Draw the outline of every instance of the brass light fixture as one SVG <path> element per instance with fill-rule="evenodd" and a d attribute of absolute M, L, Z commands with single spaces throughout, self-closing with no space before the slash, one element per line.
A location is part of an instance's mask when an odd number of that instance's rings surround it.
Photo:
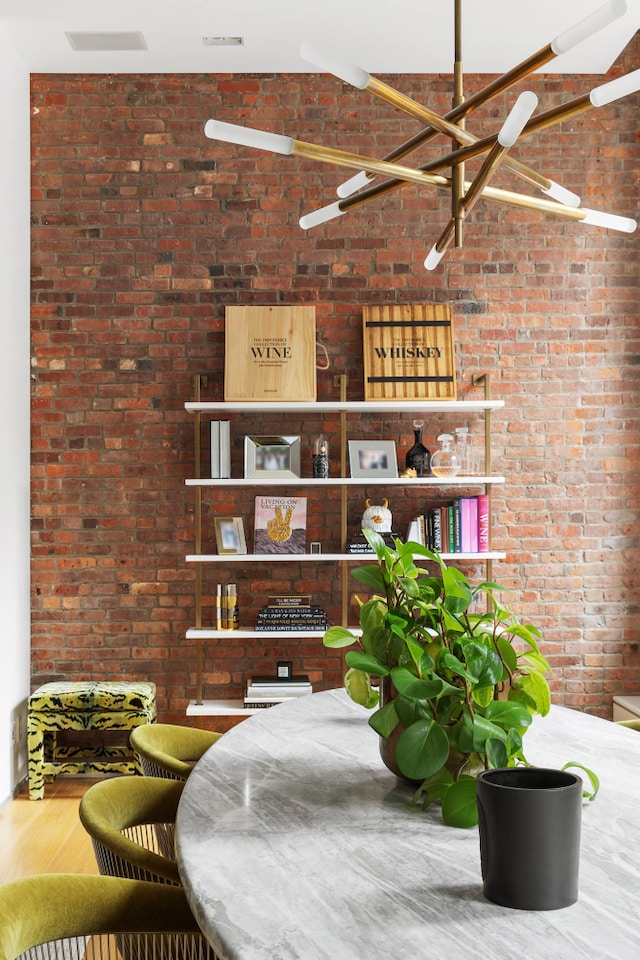
<path fill-rule="evenodd" d="M 357 170 L 357 174 L 337 188 L 339 199 L 300 218 L 300 227 L 308 229 L 342 215 L 349 210 L 410 183 L 450 190 L 452 199 L 450 220 L 424 260 L 427 270 L 435 269 L 451 242 L 462 247 L 464 218 L 479 199 L 493 200 L 605 228 L 630 233 L 636 229 L 636 220 L 582 207 L 580 197 L 542 173 L 509 156 L 509 149 L 520 139 L 593 108 L 600 107 L 640 89 L 640 69 L 597 87 L 586 94 L 533 117 L 538 100 L 530 90 L 520 95 L 498 133 L 479 139 L 466 129 L 466 119 L 473 111 L 544 65 L 600 31 L 627 12 L 626 0 L 610 0 L 525 60 L 466 99 L 463 93 L 461 9 L 462 0 L 454 0 L 455 32 L 454 91 L 452 109 L 443 117 L 354 65 L 339 63 L 305 44 L 300 56 L 327 72 L 406 113 L 423 124 L 421 131 L 380 160 L 212 119 L 205 124 L 206 137 L 286 155 L 298 156 Z M 411 152 L 441 134 L 450 142 L 446 153 L 416 168 L 400 163 Z M 490 181 L 501 166 L 546 196 L 532 195 L 490 186 Z M 465 180 L 465 162 L 481 155 L 485 159 L 472 181 Z"/>

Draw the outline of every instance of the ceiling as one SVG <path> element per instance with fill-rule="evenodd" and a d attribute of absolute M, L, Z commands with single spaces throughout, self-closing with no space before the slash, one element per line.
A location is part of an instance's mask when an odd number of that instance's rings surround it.
<path fill-rule="evenodd" d="M 452 73 L 454 0 L 406 0 L 401 4 L 387 0 L 183 0 L 109 0 L 103 3 L 71 0 L 0 0 L 0 26 L 30 72 L 115 73 L 183 72 L 214 73 L 307 72 L 313 69 L 299 57 L 299 47 L 304 41 L 328 48 L 336 55 L 375 73 Z M 603 5 L 603 0 L 467 0 L 463 5 L 463 68 L 466 73 L 501 73 L 548 44 L 555 36 Z M 593 39 L 551 62 L 550 73 L 605 74 L 640 27 L 640 0 L 627 0 L 627 13 Z M 106 32 L 141 31 L 146 50 L 75 51 L 67 38 L 66 31 Z M 205 46 L 202 38 L 214 36 L 244 37 L 244 44 L 232 47 Z"/>

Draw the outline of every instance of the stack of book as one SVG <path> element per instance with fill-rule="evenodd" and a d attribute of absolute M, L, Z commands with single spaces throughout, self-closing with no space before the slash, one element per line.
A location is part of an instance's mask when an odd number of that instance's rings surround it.
<path fill-rule="evenodd" d="M 373 554 L 374 552 L 370 546 L 363 533 L 360 532 L 353 535 L 347 547 L 347 552 L 357 554 Z M 394 544 L 394 539 L 399 539 L 399 534 L 395 533 L 381 533 L 386 545 L 393 548 Z"/>
<path fill-rule="evenodd" d="M 255 627 L 256 631 L 301 632 L 324 632 L 329 626 L 328 620 L 324 611 L 320 606 L 312 605 L 310 596 L 278 596 L 269 598 L 268 605 L 263 607 L 258 611 Z"/>
<path fill-rule="evenodd" d="M 306 675 L 294 676 L 290 679 L 280 679 L 276 677 L 252 677 L 247 683 L 244 705 L 245 708 L 266 708 L 291 699 L 307 695 L 313 692 L 311 683 Z"/>
<path fill-rule="evenodd" d="M 489 548 L 489 533 L 488 496 L 483 494 L 475 497 L 460 497 L 453 500 L 451 504 L 435 508 L 411 521 L 407 534 L 407 541 L 414 541 L 440 553 L 478 553 L 487 552 Z"/>

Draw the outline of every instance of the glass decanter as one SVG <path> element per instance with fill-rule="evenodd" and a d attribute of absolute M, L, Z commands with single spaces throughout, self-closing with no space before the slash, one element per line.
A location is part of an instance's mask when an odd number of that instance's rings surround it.
<path fill-rule="evenodd" d="M 459 458 L 452 446 L 453 437 L 449 434 L 440 434 L 437 439 L 441 446 L 433 455 L 431 459 L 431 471 L 435 476 L 442 477 L 452 477 L 457 475 L 460 470 L 460 463 Z"/>

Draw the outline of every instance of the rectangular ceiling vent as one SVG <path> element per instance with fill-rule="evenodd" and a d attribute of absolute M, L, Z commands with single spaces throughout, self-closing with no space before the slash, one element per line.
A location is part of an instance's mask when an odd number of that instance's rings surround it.
<path fill-rule="evenodd" d="M 202 38 L 204 46 L 239 46 L 244 45 L 244 37 L 240 36 L 206 36 Z"/>
<path fill-rule="evenodd" d="M 100 31 L 92 32 L 68 31 L 65 34 L 72 48 L 77 51 L 125 51 L 146 50 L 147 46 L 142 32 L 104 32 Z"/>

